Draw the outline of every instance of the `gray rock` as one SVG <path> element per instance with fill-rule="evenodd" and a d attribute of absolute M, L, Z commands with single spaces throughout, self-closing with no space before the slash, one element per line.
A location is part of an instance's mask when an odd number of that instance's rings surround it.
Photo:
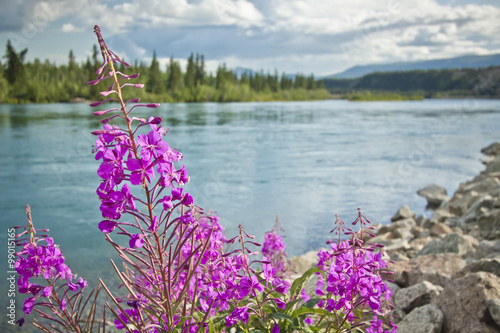
<path fill-rule="evenodd" d="M 471 190 L 463 194 L 458 194 L 454 195 L 452 199 L 446 205 L 450 212 L 455 215 L 460 216 L 464 214 L 469 208 L 469 207 L 482 197 L 480 195 L 477 191 Z"/>
<path fill-rule="evenodd" d="M 415 309 L 400 322 L 398 324 L 397 333 L 440 333 L 442 329 L 444 318 L 442 311 L 435 305 L 428 304 L 421 307 Z"/>
<path fill-rule="evenodd" d="M 489 240 L 484 240 L 479 243 L 476 251 L 475 256 L 478 259 L 485 258 L 489 258 L 500 257 L 500 240 L 495 240 L 487 241 Z"/>
<path fill-rule="evenodd" d="M 427 219 L 426 215 L 424 214 L 419 216 L 418 216 L 416 220 L 415 220 L 417 224 L 417 226 L 421 226 L 420 227 L 424 225 L 424 224 Z"/>
<path fill-rule="evenodd" d="M 447 253 L 456 253 L 463 257 L 471 255 L 474 252 L 477 245 L 477 241 L 474 241 L 471 237 L 463 236 L 454 233 L 448 234 L 442 238 L 435 239 L 424 246 L 417 256 L 430 254 Z"/>
<path fill-rule="evenodd" d="M 416 213 L 412 212 L 409 207 L 408 205 L 405 205 L 401 207 L 391 219 L 392 222 L 405 219 L 416 219 L 417 217 Z"/>
<path fill-rule="evenodd" d="M 500 186 L 500 180 L 497 178 L 495 173 L 489 174 L 491 175 L 485 174 L 481 174 L 476 177 L 471 181 L 463 183 L 459 186 L 455 195 L 460 194 L 464 195 L 471 191 L 475 191 L 478 193 L 483 194 L 498 195 L 498 189 Z M 495 161 L 499 161 L 500 159 L 496 159 Z"/>
<path fill-rule="evenodd" d="M 466 264 L 465 260 L 457 254 L 453 253 L 446 253 L 444 254 L 423 255 L 421 256 L 412 258 L 408 260 L 389 263 L 388 268 L 394 273 L 390 275 L 383 275 L 388 279 L 393 279 L 400 287 L 408 287 L 424 281 L 428 281 L 435 285 L 438 285 L 444 287 L 450 280 L 452 275 L 467 265 Z"/>
<path fill-rule="evenodd" d="M 444 332 L 498 333 L 499 328 L 491 318 L 489 314 L 488 299 L 500 299 L 500 278 L 490 273 L 480 272 L 467 275 L 459 279 L 452 280 L 443 290 L 440 294 L 433 299 L 431 303 L 439 307 L 444 315 Z"/>
<path fill-rule="evenodd" d="M 500 278 L 500 258 L 494 258 L 490 259 L 480 259 L 482 260 L 472 262 L 468 264 L 463 268 L 452 276 L 453 279 L 457 279 L 462 277 L 471 273 L 482 272 L 486 272 L 494 274 Z"/>
<path fill-rule="evenodd" d="M 440 223 L 445 223 L 450 219 L 456 217 L 456 216 L 449 211 L 441 208 L 435 210 L 432 215 L 423 225 L 425 227 L 430 228 L 433 224 Z"/>
<path fill-rule="evenodd" d="M 491 317 L 497 326 L 500 327 L 500 299 L 491 299 L 487 301 L 488 309 Z"/>
<path fill-rule="evenodd" d="M 416 227 L 416 223 L 414 219 L 410 218 L 396 221 L 392 223 L 381 226 L 378 230 L 376 237 L 371 239 L 370 242 L 377 242 L 381 244 L 385 244 L 383 242 L 387 240 L 402 239 L 410 239 L 414 237 L 412 231 L 413 228 Z"/>
<path fill-rule="evenodd" d="M 481 153 L 482 153 L 488 156 L 497 155 L 495 156 L 500 156 L 500 143 L 498 142 L 494 142 L 488 146 L 482 149 L 481 148 Z"/>
<path fill-rule="evenodd" d="M 399 290 L 397 294 L 394 298 L 395 306 L 400 309 L 407 313 L 411 312 L 414 309 L 430 303 L 433 298 L 438 295 L 444 288 L 440 286 L 436 286 L 431 283 L 427 281 L 424 281 L 409 287 Z"/>
<path fill-rule="evenodd" d="M 407 239 L 403 239 L 399 238 L 399 239 L 388 240 L 386 244 L 383 249 L 391 253 L 398 252 L 404 252 L 410 249 L 411 249 L 411 245 L 409 243 Z"/>
<path fill-rule="evenodd" d="M 436 184 L 431 184 L 417 191 L 417 194 L 426 198 L 428 202 L 428 207 L 430 208 L 434 207 L 436 208 L 440 206 L 445 201 L 449 200 L 446 189 Z"/>
<path fill-rule="evenodd" d="M 494 198 L 489 195 L 484 195 L 478 200 L 472 204 L 466 212 L 460 217 L 459 221 L 459 225 L 464 231 L 469 232 L 477 225 L 477 221 L 479 217 L 486 214 L 490 210 L 494 208 L 494 202 L 495 202 Z"/>
<path fill-rule="evenodd" d="M 500 159 L 497 158 L 497 159 L 487 164 L 486 170 L 483 171 L 484 174 L 489 175 L 495 174 L 500 172 Z"/>
<path fill-rule="evenodd" d="M 479 232 L 480 236 L 484 238 L 489 240 L 496 239 L 500 238 L 500 209 L 494 209 L 482 215 L 478 218 L 478 224 Z"/>

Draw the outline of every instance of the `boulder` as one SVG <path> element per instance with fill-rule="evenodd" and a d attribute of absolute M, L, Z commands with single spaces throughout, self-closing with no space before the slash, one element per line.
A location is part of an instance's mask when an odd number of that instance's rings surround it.
<path fill-rule="evenodd" d="M 446 253 L 456 253 L 461 256 L 469 256 L 474 252 L 477 245 L 477 241 L 472 237 L 464 236 L 454 233 L 448 234 L 442 238 L 435 239 L 424 246 L 416 256 L 431 254 Z"/>
<path fill-rule="evenodd" d="M 412 218 L 408 218 L 404 219 L 398 220 L 392 223 L 381 226 L 378 230 L 378 236 L 383 236 L 381 235 L 390 234 L 385 236 L 387 240 L 388 239 L 395 239 L 400 238 L 404 239 L 413 238 L 412 228 L 416 227 L 416 221 Z"/>
<path fill-rule="evenodd" d="M 443 223 L 435 223 L 430 229 L 430 235 L 435 237 L 444 236 L 444 235 L 453 233 L 453 231 L 450 227 Z"/>
<path fill-rule="evenodd" d="M 500 278 L 490 273 L 480 272 L 467 275 L 461 278 L 452 280 L 443 290 L 440 294 L 433 299 L 431 303 L 439 307 L 444 315 L 444 332 L 497 333 L 499 332 L 500 327 L 493 321 L 489 312 L 489 308 L 488 299 L 500 299 Z"/>
<path fill-rule="evenodd" d="M 479 192 L 473 190 L 469 190 L 464 194 L 456 194 L 446 205 L 450 212 L 455 215 L 460 216 L 464 214 L 468 209 L 474 203 L 481 198 Z"/>
<path fill-rule="evenodd" d="M 481 195 L 485 194 L 489 194 L 493 196 L 498 195 L 498 191 L 500 187 L 500 180 L 494 175 L 488 175 L 482 174 L 477 176 L 474 180 L 461 184 L 455 195 L 460 194 L 465 195 L 468 193 L 473 191 Z M 500 162 L 500 159 L 495 160 Z"/>
<path fill-rule="evenodd" d="M 487 175 L 492 175 L 496 174 L 500 172 L 500 159 L 498 158 L 488 163 L 486 169 L 482 172 Z"/>
<path fill-rule="evenodd" d="M 438 295 L 444 288 L 440 286 L 436 286 L 431 283 L 427 281 L 424 281 L 409 287 L 399 290 L 397 294 L 394 298 L 395 306 L 400 309 L 407 313 L 411 312 L 414 309 L 430 303 L 433 298 Z"/>
<path fill-rule="evenodd" d="M 457 279 L 462 277 L 471 273 L 482 272 L 486 272 L 494 274 L 500 278 L 500 258 L 492 258 L 490 259 L 480 259 L 482 260 L 472 262 L 468 264 L 463 268 L 459 271 L 454 274 L 452 278 Z"/>
<path fill-rule="evenodd" d="M 445 209 L 439 208 L 434 211 L 432 215 L 422 226 L 430 228 L 433 224 L 440 223 L 445 223 L 450 219 L 456 217 L 456 216 L 449 211 Z"/>
<path fill-rule="evenodd" d="M 488 156 L 500 156 L 500 143 L 498 142 L 494 142 L 488 146 L 482 149 L 481 148 L 481 153 L 482 153 Z"/>
<path fill-rule="evenodd" d="M 405 219 L 416 219 L 417 217 L 416 213 L 412 212 L 409 207 L 408 205 L 405 205 L 401 207 L 391 219 L 392 222 Z"/>
<path fill-rule="evenodd" d="M 428 203 L 428 208 L 436 208 L 440 206 L 445 201 L 449 200 L 446 189 L 436 184 L 431 184 L 417 191 L 417 194 L 426 198 Z"/>
<path fill-rule="evenodd" d="M 425 237 L 423 238 L 416 238 L 410 241 L 410 245 L 417 253 L 422 250 L 423 247 L 435 239 L 432 237 Z"/>
<path fill-rule="evenodd" d="M 384 250 L 389 252 L 390 253 L 400 253 L 404 254 L 406 251 L 411 249 L 411 245 L 409 243 L 407 239 L 403 239 L 399 238 L 400 239 L 394 239 L 387 241 L 384 247 Z"/>
<path fill-rule="evenodd" d="M 489 195 L 484 195 L 478 200 L 472 204 L 464 214 L 460 217 L 459 221 L 459 225 L 464 231 L 468 232 L 474 228 L 477 224 L 477 221 L 480 216 L 485 215 L 488 211 L 493 209 L 495 201 L 494 198 Z"/>
<path fill-rule="evenodd" d="M 488 309 L 491 317 L 495 323 L 496 325 L 500 327 L 500 299 L 491 299 L 487 301 Z"/>
<path fill-rule="evenodd" d="M 487 258 L 500 257 L 500 240 L 495 240 L 487 241 L 489 240 L 484 240 L 480 242 L 479 243 L 475 254 L 475 258 L 479 259 L 483 258 Z"/>
<path fill-rule="evenodd" d="M 495 209 L 490 211 L 489 211 L 482 215 L 478 218 L 478 222 L 479 233 L 481 237 L 489 240 L 496 239 L 500 239 L 500 209 Z"/>
<path fill-rule="evenodd" d="M 388 279 L 393 279 L 400 287 L 408 287 L 424 281 L 428 281 L 435 285 L 438 285 L 444 287 L 450 280 L 452 275 L 461 269 L 466 266 L 466 262 L 460 255 L 453 253 L 440 254 L 424 255 L 412 258 L 408 260 L 389 263 L 388 268 L 394 273 L 391 275 L 383 275 Z"/>
<path fill-rule="evenodd" d="M 398 324 L 397 333 L 441 333 L 443 324 L 444 318 L 442 311 L 436 306 L 431 304 L 428 304 L 421 307 L 415 309 L 400 322 Z"/>

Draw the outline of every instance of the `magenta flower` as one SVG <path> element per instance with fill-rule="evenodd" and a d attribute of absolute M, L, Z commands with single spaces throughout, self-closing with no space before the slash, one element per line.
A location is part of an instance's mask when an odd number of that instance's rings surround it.
<path fill-rule="evenodd" d="M 156 231 L 158 227 L 158 216 L 155 216 L 152 221 L 150 226 L 149 226 L 148 230 L 152 232 L 156 232 Z"/>
<path fill-rule="evenodd" d="M 142 134 L 137 136 L 137 143 L 142 147 L 141 154 L 141 160 L 151 161 L 151 159 L 156 157 L 162 155 L 169 150 L 169 146 L 166 142 L 162 140 L 162 135 L 157 131 L 153 130 L 146 135 Z"/>
<path fill-rule="evenodd" d="M 127 207 L 134 211 L 136 208 L 133 197 L 130 192 L 130 187 L 126 184 L 124 184 L 121 191 L 115 191 L 111 192 L 105 200 L 103 200 L 100 207 L 103 217 L 113 219 L 120 219 L 122 215 L 125 211 Z"/>
<path fill-rule="evenodd" d="M 248 307 L 237 307 L 232 311 L 230 315 L 226 317 L 226 326 L 229 327 L 233 326 L 238 322 L 236 321 L 241 321 L 245 323 L 245 324 L 249 321 Z"/>
<path fill-rule="evenodd" d="M 26 315 L 29 315 L 31 312 L 33 308 L 34 304 L 36 298 L 34 297 L 28 297 L 24 302 L 23 308 L 22 309 Z"/>
<path fill-rule="evenodd" d="M 78 285 L 76 284 L 74 284 L 70 282 L 68 284 L 67 282 L 68 288 L 68 289 L 74 292 L 77 292 L 78 290 Z"/>
<path fill-rule="evenodd" d="M 154 170 L 153 165 L 148 162 L 150 161 L 138 160 L 133 158 L 129 158 L 126 163 L 128 169 L 132 172 L 130 176 L 130 181 L 132 185 L 142 184 L 146 179 L 149 184 L 151 182 L 151 178 L 155 178 Z"/>
<path fill-rule="evenodd" d="M 108 220 L 104 220 L 99 223 L 98 228 L 104 233 L 110 233 L 115 229 L 118 224 L 117 222 Z"/>
<path fill-rule="evenodd" d="M 165 196 L 163 199 L 159 200 L 160 204 L 161 202 L 165 211 L 168 211 L 173 208 L 173 204 L 170 196 Z"/>
<path fill-rule="evenodd" d="M 281 309 L 286 309 L 287 303 L 282 300 L 278 298 L 275 298 L 274 301 L 277 307 Z"/>
<path fill-rule="evenodd" d="M 238 287 L 238 299 L 240 300 L 247 296 L 250 292 L 253 297 L 257 296 L 256 295 L 256 291 L 263 292 L 264 290 L 263 286 L 259 283 L 258 278 L 254 275 L 252 275 L 250 279 L 248 276 L 244 276 L 244 277 L 240 279 Z"/>
<path fill-rule="evenodd" d="M 143 234 L 135 234 L 133 235 L 131 235 L 131 239 L 129 240 L 129 244 L 130 248 L 140 248 L 144 246 Z"/>

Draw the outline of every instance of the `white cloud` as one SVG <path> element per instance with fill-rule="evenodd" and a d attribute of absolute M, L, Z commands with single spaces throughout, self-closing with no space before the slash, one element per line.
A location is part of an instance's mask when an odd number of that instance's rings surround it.
<path fill-rule="evenodd" d="M 76 27 L 71 23 L 66 23 L 62 25 L 61 31 L 65 33 L 82 32 L 83 30 L 82 28 L 78 28 Z"/>
<path fill-rule="evenodd" d="M 500 6 L 461 2 L 430 0 L 389 0 L 383 2 L 368 0 L 150 0 L 107 1 L 87 0 L 48 0 L 42 1 L 26 0 L 20 5 L 10 5 L 4 8 L 14 17 L 22 10 L 23 19 L 29 18 L 32 22 L 38 14 L 39 33 L 54 20 L 63 32 L 77 32 L 79 27 L 87 26 L 90 33 L 94 24 L 98 24 L 112 47 L 133 59 L 151 56 L 154 49 L 159 56 L 167 59 L 172 55 L 178 58 L 185 58 L 191 52 L 202 52 L 212 67 L 225 60 L 229 66 L 241 66 L 267 70 L 277 70 L 312 72 L 326 74 L 358 64 L 429 59 L 450 57 L 473 53 L 484 54 L 500 52 Z M 15 20 L 0 24 L 0 30 L 13 29 Z"/>

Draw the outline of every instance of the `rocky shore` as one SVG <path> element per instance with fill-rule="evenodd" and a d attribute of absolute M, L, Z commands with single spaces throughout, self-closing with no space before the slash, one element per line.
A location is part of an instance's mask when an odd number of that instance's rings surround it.
<path fill-rule="evenodd" d="M 399 333 L 453 333 L 457 332 L 480 333 L 500 332 L 500 143 L 495 143 L 481 150 L 489 158 L 483 162 L 487 168 L 472 180 L 462 183 L 452 197 L 448 197 L 445 189 L 434 183 L 416 192 L 426 198 L 433 213 L 430 217 L 418 216 L 407 206 L 401 207 L 392 218 L 392 223 L 385 225 L 377 225 L 374 231 L 375 237 L 368 242 L 383 244 L 394 262 L 388 268 L 395 273 L 387 277 L 395 282 L 387 282 L 393 291 L 394 311 Z M 300 271 L 314 265 L 316 260 L 315 253 L 309 253 L 292 259 L 292 263 Z"/>

